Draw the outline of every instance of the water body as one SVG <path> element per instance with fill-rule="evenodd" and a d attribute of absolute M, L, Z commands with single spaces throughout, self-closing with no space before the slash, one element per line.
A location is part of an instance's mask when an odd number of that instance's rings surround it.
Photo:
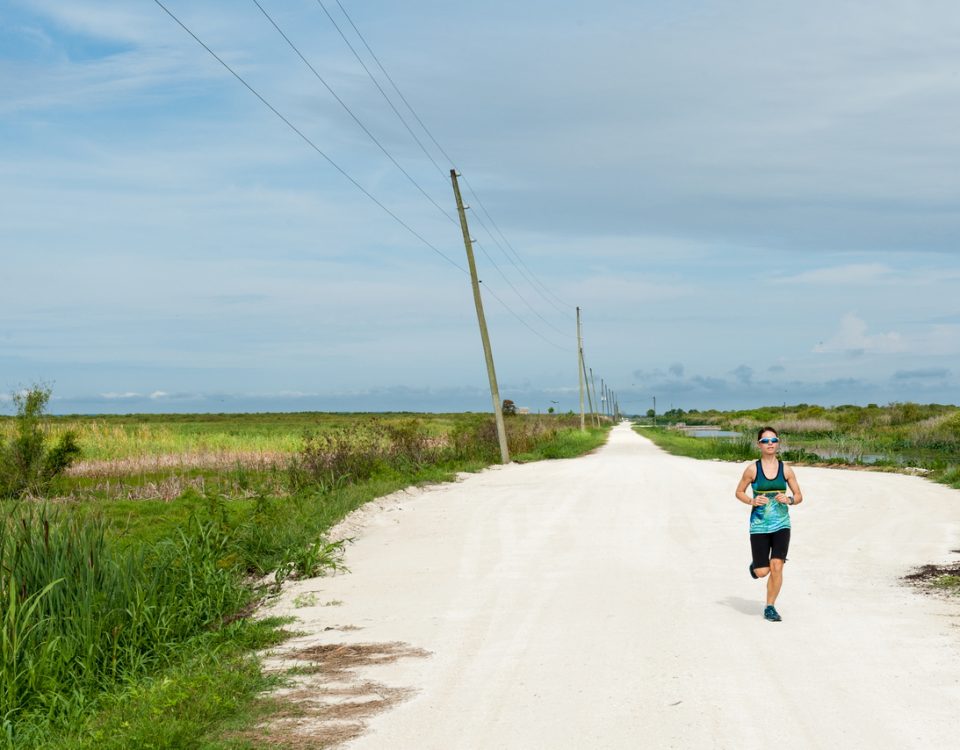
<path fill-rule="evenodd" d="M 859 463 L 871 465 L 883 461 L 892 461 L 900 465 L 904 465 L 911 463 L 906 456 L 895 455 L 873 454 L 859 454 L 848 452 L 827 449 L 813 448 L 807 451 L 813 453 L 825 460 L 834 459 L 838 458 L 853 463 Z"/>
<path fill-rule="evenodd" d="M 894 453 L 882 454 L 866 453 L 860 454 L 853 452 L 824 448 L 806 448 L 809 453 L 815 454 L 824 460 L 839 459 L 852 463 L 871 465 L 879 463 L 890 463 L 900 466 L 929 466 L 957 460 L 948 455 L 938 454 L 934 452 L 922 454 L 906 454 Z"/>
<path fill-rule="evenodd" d="M 814 454 L 823 460 L 840 459 L 852 464 L 858 464 L 871 465 L 879 463 L 891 463 L 901 466 L 919 466 L 926 465 L 929 461 L 944 458 L 933 454 L 927 456 L 896 454 L 862 453 L 840 450 L 834 448 L 814 446 L 802 446 L 808 453 Z M 687 435 L 698 438 L 740 439 L 753 437 L 740 432 L 716 429 L 696 429 L 684 431 Z M 791 451 L 791 446 L 781 443 L 781 451 Z"/>
<path fill-rule="evenodd" d="M 841 459 L 849 463 L 871 465 L 883 462 L 891 462 L 901 466 L 918 464 L 917 457 L 894 454 L 879 454 L 869 453 L 859 454 L 854 452 L 825 448 L 811 447 L 806 449 L 807 453 L 816 454 L 821 460 Z M 693 430 L 685 433 L 696 438 L 737 439 L 745 437 L 742 433 L 722 430 Z M 790 451 L 790 446 L 784 443 L 781 447 L 783 451 Z"/>

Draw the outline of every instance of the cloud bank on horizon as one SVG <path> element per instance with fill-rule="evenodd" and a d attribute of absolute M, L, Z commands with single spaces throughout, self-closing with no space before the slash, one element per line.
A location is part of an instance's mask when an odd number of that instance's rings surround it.
<path fill-rule="evenodd" d="M 960 6 L 939 0 L 919 6 L 897 0 L 785 3 L 613 2 L 566 8 L 539 0 L 518 4 L 359 3 L 333 0 L 259 1 L 335 92 L 411 177 L 400 172 L 286 44 L 255 3 L 169 1 L 170 10 L 363 187 L 457 265 L 465 265 L 444 156 L 407 113 L 434 165 L 391 111 L 323 10 L 324 6 L 364 57 L 351 20 L 478 195 L 467 197 L 502 395 L 537 410 L 577 408 L 574 306 L 583 307 L 587 363 L 617 391 L 627 412 L 657 407 L 726 408 L 772 403 L 956 402 L 960 375 L 960 210 L 960 133 L 949 125 L 960 116 Z M 152 2 L 34 0 L 9 2 L 0 24 L 0 68 L 5 84 L 0 131 L 3 272 L 0 276 L 0 392 L 34 382 L 54 384 L 53 409 L 61 412 L 230 411 L 284 409 L 487 410 L 489 397 L 467 276 L 383 212 L 300 139 Z M 364 58 L 391 93 L 372 58 Z"/>

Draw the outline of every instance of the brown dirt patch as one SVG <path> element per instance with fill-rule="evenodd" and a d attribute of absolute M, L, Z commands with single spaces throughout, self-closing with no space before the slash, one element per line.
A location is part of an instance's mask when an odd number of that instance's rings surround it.
<path fill-rule="evenodd" d="M 312 664 L 319 670 L 333 677 L 340 677 L 347 671 L 355 668 L 396 662 L 399 658 L 412 657 L 424 658 L 430 653 L 399 642 L 376 644 L 327 644 L 310 647 L 290 653 L 287 657 Z"/>
<path fill-rule="evenodd" d="M 945 597 L 954 600 L 960 597 L 960 561 L 941 565 L 931 564 L 923 565 L 903 577 L 904 581 L 927 595 Z M 953 553 L 960 554 L 960 550 L 952 550 Z"/>
<path fill-rule="evenodd" d="M 917 585 L 928 584 L 944 576 L 960 576 L 960 563 L 955 563 L 944 565 L 937 565 L 929 564 L 921 566 L 913 572 L 904 576 L 904 580 Z"/>
<path fill-rule="evenodd" d="M 429 652 L 398 642 L 388 643 L 322 644 L 276 653 L 278 662 L 274 669 L 291 675 L 292 685 L 278 691 L 269 699 L 275 706 L 268 719 L 256 728 L 235 736 L 255 743 L 296 750 L 303 748 L 332 748 L 359 736 L 365 731 L 367 719 L 410 697 L 414 691 L 405 688 L 391 687 L 367 678 L 361 678 L 354 670 L 392 663 L 404 658 L 423 658 L 429 656 Z"/>

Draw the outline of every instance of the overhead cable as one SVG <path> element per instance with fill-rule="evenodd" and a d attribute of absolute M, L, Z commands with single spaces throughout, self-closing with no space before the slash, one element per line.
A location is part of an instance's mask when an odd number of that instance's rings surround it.
<path fill-rule="evenodd" d="M 482 225 L 494 242 L 517 269 L 542 297 L 562 314 L 572 317 L 570 312 L 571 306 L 558 297 L 539 281 L 507 239 L 494 220 L 467 178 L 463 179 L 471 194 L 510 249 L 527 271 L 530 276 L 519 266 L 502 247 L 495 236 L 481 221 Z M 456 168 L 456 163 L 433 135 L 383 65 L 340 1 L 336 0 L 339 8 L 381 71 L 417 122 L 443 156 Z M 408 131 L 433 164 L 443 173 L 443 171 L 422 144 L 369 69 L 329 12 L 321 0 L 316 0 L 321 7 L 368 76 Z M 544 291 L 564 307 L 559 307 L 548 297 L 544 296 Z"/>
<path fill-rule="evenodd" d="M 457 220 L 432 197 L 426 191 L 399 163 L 350 108 L 319 73 L 260 3 L 259 0 L 251 0 L 313 74 L 371 140 L 375 143 L 384 154 L 411 183 L 450 221 L 456 225 Z"/>
<path fill-rule="evenodd" d="M 352 119 L 408 180 L 452 223 L 457 224 L 457 220 L 437 203 L 415 179 L 401 165 L 321 75 L 258 0 L 252 0 L 253 3 L 299 58 L 309 69 L 314 76 L 336 100 Z M 514 292 L 545 325 L 562 335 L 567 335 L 548 321 L 533 307 L 504 273 L 494 259 L 477 242 L 477 245 Z M 496 238 L 491 234 L 492 239 L 496 242 Z M 485 228 L 481 218 L 477 217 Z"/>
<path fill-rule="evenodd" d="M 425 147 L 385 92 L 348 39 L 336 21 L 327 9 L 322 0 L 316 0 L 343 40 L 347 45 L 365 71 L 414 140 L 420 148 L 444 178 L 446 178 L 446 173 Z"/>
<path fill-rule="evenodd" d="M 208 46 L 159 0 L 153 0 L 156 4 L 245 87 L 306 143 L 332 166 L 352 184 L 406 230 L 439 256 L 464 273 L 469 273 L 466 269 L 444 253 L 415 230 L 365 188 L 320 148 L 305 134 L 280 112 L 255 89 L 227 63 Z"/>
<path fill-rule="evenodd" d="M 371 193 L 326 153 L 310 138 L 275 107 L 236 71 L 204 42 L 175 14 L 160 0 L 153 1 L 192 38 L 278 118 L 355 187 L 406 230 L 437 255 L 462 272 L 469 275 L 469 271 L 440 250 L 425 238 Z M 532 327 L 521 317 L 487 285 L 484 286 L 492 297 L 522 324 L 538 337 L 550 345 L 562 350 L 567 348 L 557 344 Z M 259 3 L 254 1 L 260 8 Z"/>

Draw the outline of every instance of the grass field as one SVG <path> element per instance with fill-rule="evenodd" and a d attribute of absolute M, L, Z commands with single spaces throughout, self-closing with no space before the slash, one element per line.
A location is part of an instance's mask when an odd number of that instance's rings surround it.
<path fill-rule="evenodd" d="M 455 426 L 478 416 L 466 414 L 431 414 L 393 413 L 387 414 L 302 412 L 298 413 L 215 414 L 150 414 L 46 417 L 52 437 L 71 429 L 76 432 L 83 448 L 83 460 L 92 462 L 123 459 L 140 459 L 157 456 L 189 456 L 195 454 L 226 455 L 287 454 L 297 451 L 305 430 L 329 431 L 375 420 L 387 423 L 419 420 L 423 429 L 432 434 L 441 435 L 449 433 Z M 0 436 L 10 436 L 14 427 L 14 417 L 0 417 Z"/>
<path fill-rule="evenodd" d="M 499 460 L 493 418 L 487 415 L 256 414 L 252 415 L 137 415 L 117 417 L 62 417 L 45 420 L 44 429 L 50 439 L 73 430 L 81 450 L 81 460 L 47 486 L 42 496 L 0 500 L 0 745 L 12 748 L 257 748 L 249 728 L 261 714 L 277 709 L 256 696 L 268 684 L 252 651 L 284 637 L 280 622 L 255 622 L 248 616 L 267 591 L 287 578 L 316 575 L 342 564 L 342 546 L 325 543 L 323 532 L 364 502 L 412 484 L 451 480 L 458 471 L 474 471 Z M 512 456 L 518 461 L 577 456 L 604 442 L 607 428 L 579 432 L 577 420 L 567 416 L 519 416 L 506 420 Z M 0 445 L 11 445 L 18 425 L 11 418 L 0 421 Z"/>

